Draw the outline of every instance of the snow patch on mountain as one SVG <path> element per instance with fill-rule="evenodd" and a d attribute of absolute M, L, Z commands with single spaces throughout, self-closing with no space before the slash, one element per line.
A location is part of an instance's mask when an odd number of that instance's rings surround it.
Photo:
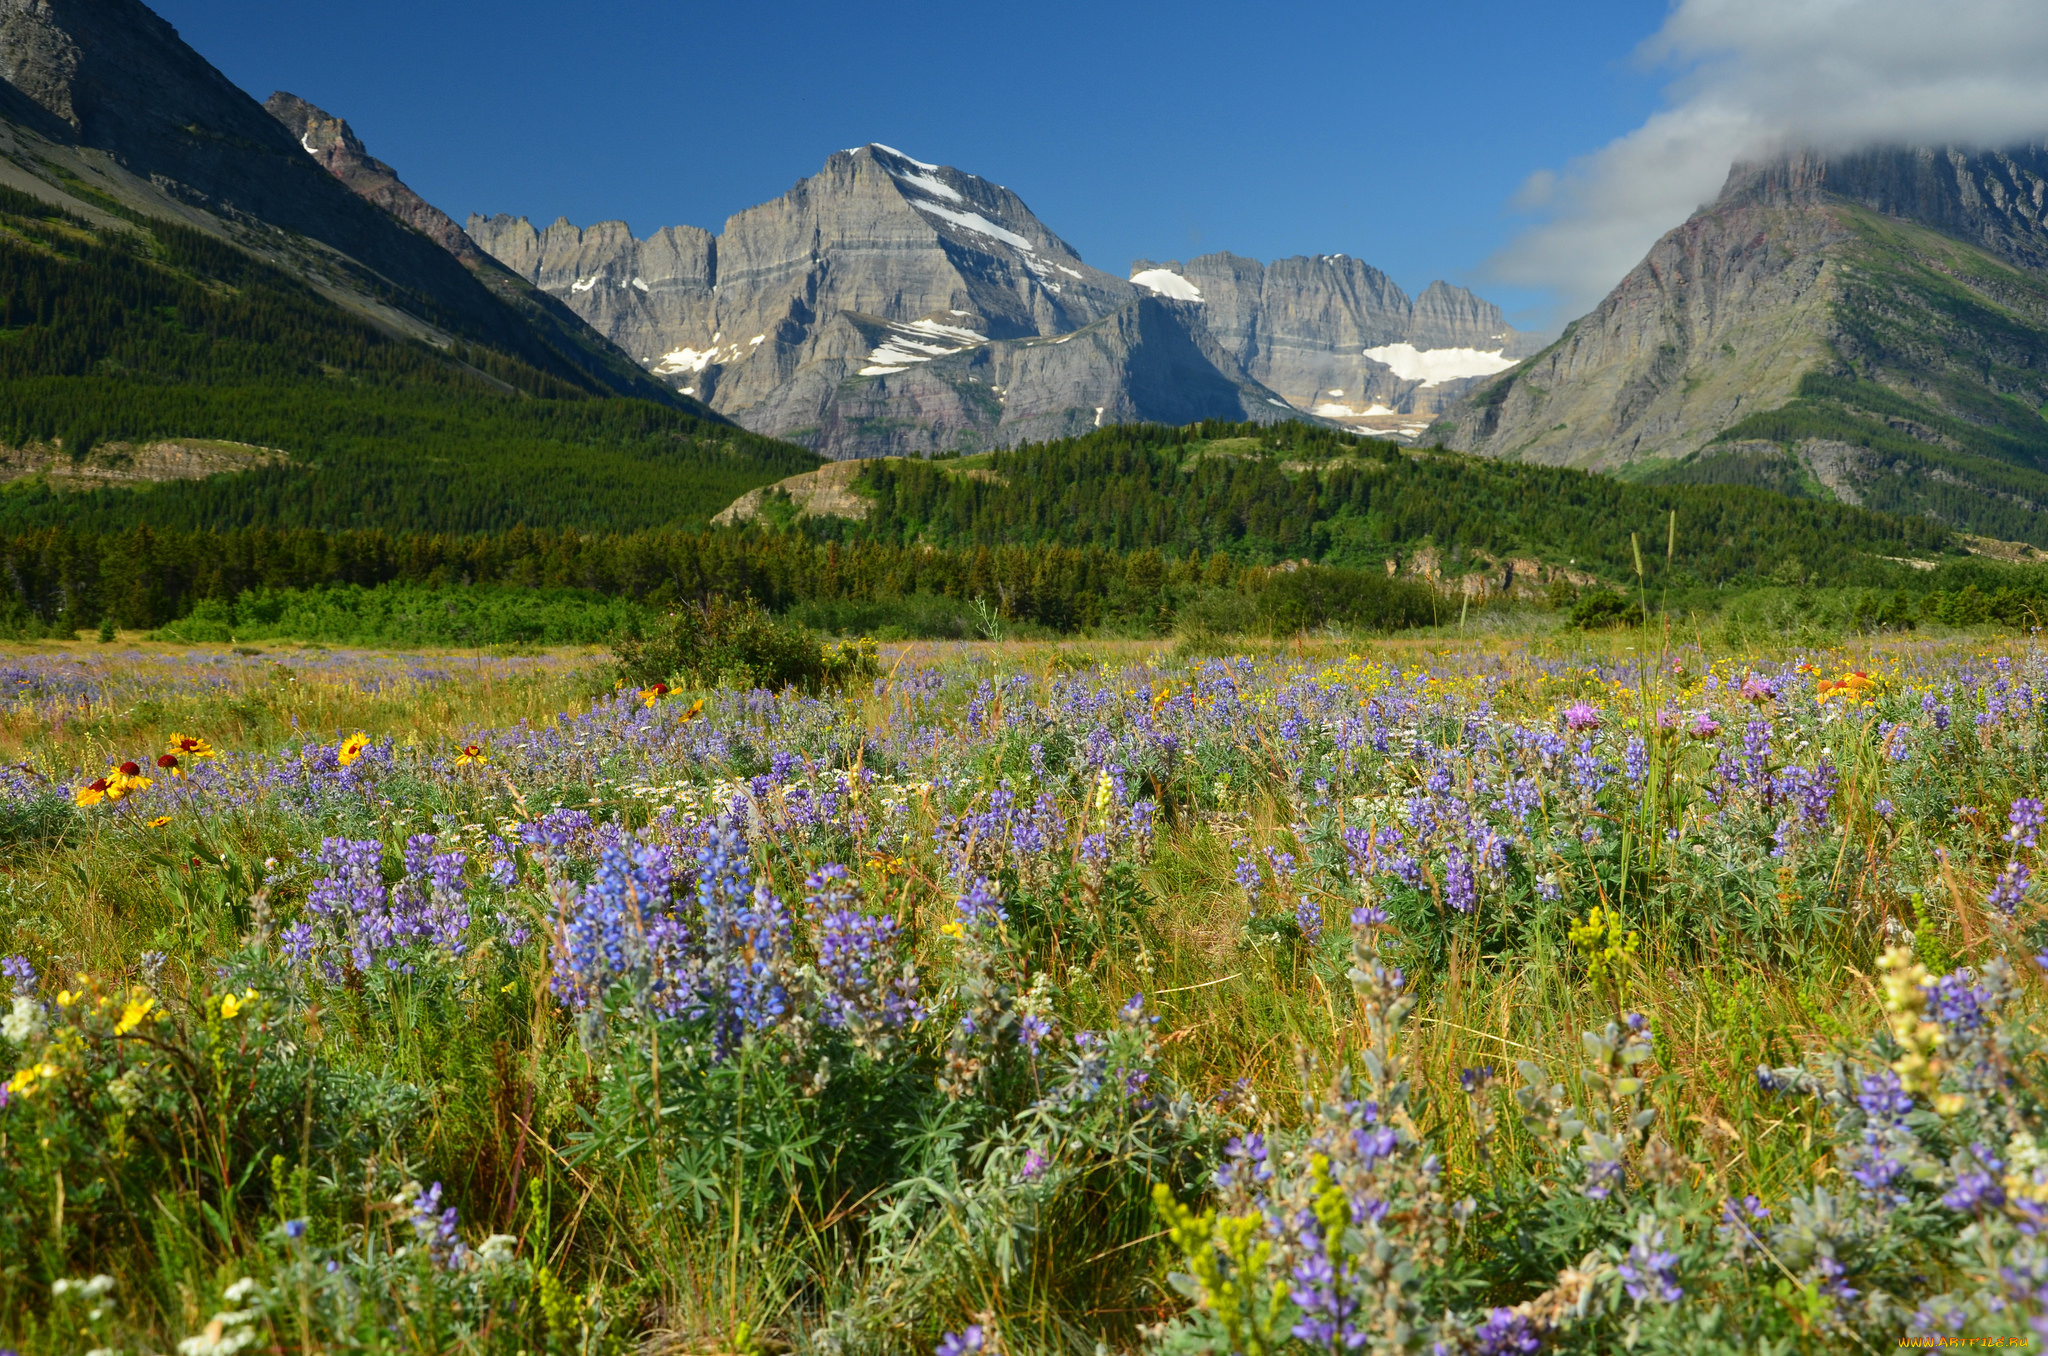
<path fill-rule="evenodd" d="M 907 366 L 964 351 L 988 342 L 987 336 L 964 327 L 947 325 L 927 318 L 905 323 L 889 323 L 891 336 L 869 354 L 868 365 L 859 369 L 858 374 L 865 376 L 887 375 L 905 370 Z"/>
<path fill-rule="evenodd" d="M 1198 302 L 1203 300 L 1202 295 L 1196 285 L 1180 275 L 1164 268 L 1145 270 L 1132 275 L 1130 281 L 1159 295 L 1179 300 Z"/>
<path fill-rule="evenodd" d="M 947 199 L 954 202 L 964 202 L 963 196 L 955 189 L 932 175 L 926 174 L 908 174 L 892 171 L 895 177 L 905 184 L 913 186 L 934 196 Z"/>
<path fill-rule="evenodd" d="M 972 212 L 957 212 L 937 204 L 911 198 L 911 205 L 971 232 L 984 235 L 1010 245 L 1029 255 L 1034 252 L 1034 247 L 1028 239 L 995 224 L 979 214 Z"/>
<path fill-rule="evenodd" d="M 1420 381 L 1425 388 L 1451 380 L 1496 374 L 1517 365 L 1518 360 L 1504 357 L 1500 351 L 1490 352 L 1470 348 L 1418 349 L 1412 344 L 1402 342 L 1363 350 L 1363 356 L 1388 367 L 1403 381 Z"/>
<path fill-rule="evenodd" d="M 919 160 L 899 150 L 881 143 L 869 143 L 872 149 L 879 150 L 893 157 L 928 171 L 937 171 L 941 166 Z"/>

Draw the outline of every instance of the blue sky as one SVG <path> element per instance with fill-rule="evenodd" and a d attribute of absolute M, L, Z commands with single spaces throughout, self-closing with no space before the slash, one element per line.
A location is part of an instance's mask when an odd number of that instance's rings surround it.
<path fill-rule="evenodd" d="M 1658 111 L 1669 74 L 1633 57 L 1670 14 L 1658 3 L 1500 3 L 1077 4 L 685 5 L 669 0 L 584 0 L 584 4 L 458 0 L 151 0 L 193 46 L 258 99 L 285 88 L 342 117 L 419 192 L 460 220 L 471 211 L 509 211 L 541 221 L 625 219 L 639 235 L 675 222 L 717 229 L 729 213 L 780 194 L 838 149 L 874 140 L 1005 183 L 1095 265 L 1121 274 L 1134 257 L 1183 258 L 1223 248 L 1261 258 L 1343 251 L 1383 268 L 1412 293 L 1437 276 L 1469 284 L 1528 319 L 1546 302 L 1542 278 L 1506 281 L 1483 267 L 1525 227 L 1512 203 L 1529 175 L 1598 151 Z"/>

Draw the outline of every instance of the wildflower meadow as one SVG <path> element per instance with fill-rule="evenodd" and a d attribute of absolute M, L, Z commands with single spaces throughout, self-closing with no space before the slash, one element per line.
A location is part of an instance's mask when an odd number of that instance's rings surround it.
<path fill-rule="evenodd" d="M 304 1351 L 824 1353 L 1828 1353 L 2048 1336 L 2048 933 L 2040 903 L 2048 650 L 2030 638 L 1869 637 L 1843 649 L 1761 651 L 1683 644 L 1652 629 L 1602 635 L 1311 641 L 1212 655 L 1146 642 L 905 646 L 816 693 L 628 681 L 606 654 L 399 656 L 307 649 L 24 646 L 0 663 L 0 1346 L 23 1353 Z"/>

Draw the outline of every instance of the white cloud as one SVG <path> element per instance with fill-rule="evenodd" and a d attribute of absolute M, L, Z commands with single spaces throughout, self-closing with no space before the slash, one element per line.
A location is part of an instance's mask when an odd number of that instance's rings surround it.
<path fill-rule="evenodd" d="M 2006 145 L 2048 136 L 2048 21 L 2038 0 L 1679 0 L 1663 27 L 1638 54 L 1673 71 L 1666 108 L 1624 137 L 1560 170 L 1532 174 L 1514 204 L 1543 218 L 1486 265 L 1502 281 L 1550 290 L 1561 320 L 1588 311 L 1638 261 L 1653 241 L 1717 193 L 1732 162 L 1802 145 L 1830 151 L 1888 142 Z"/>

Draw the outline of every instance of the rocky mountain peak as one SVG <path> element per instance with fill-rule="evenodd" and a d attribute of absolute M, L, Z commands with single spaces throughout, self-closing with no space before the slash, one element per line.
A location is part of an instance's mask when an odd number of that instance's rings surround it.
<path fill-rule="evenodd" d="M 1831 200 L 1855 203 L 1878 213 L 1919 223 L 1980 246 L 2009 261 L 2030 268 L 2048 267 L 2048 146 L 2029 144 L 1992 150 L 1952 146 L 1879 146 L 1832 154 L 1803 148 L 1760 162 L 1735 164 L 1714 207 L 1807 207 Z"/>
<path fill-rule="evenodd" d="M 473 241 L 444 212 L 428 203 L 403 182 L 390 166 L 371 156 L 347 122 L 288 92 L 277 91 L 263 104 L 266 111 L 297 138 L 302 148 L 319 164 L 358 195 L 433 239 L 450 253 L 472 268 L 483 257 Z"/>

